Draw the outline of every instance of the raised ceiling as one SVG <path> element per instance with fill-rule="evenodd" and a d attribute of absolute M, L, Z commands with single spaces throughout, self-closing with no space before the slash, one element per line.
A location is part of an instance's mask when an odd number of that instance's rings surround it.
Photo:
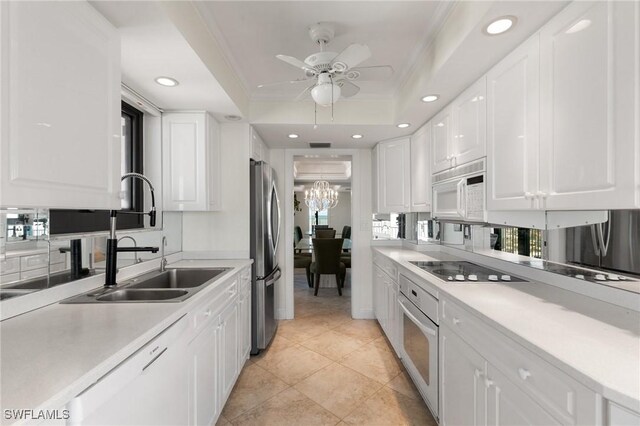
<path fill-rule="evenodd" d="M 352 43 L 368 44 L 373 55 L 360 66 L 391 65 L 396 71 L 390 80 L 383 82 L 356 82 L 362 88 L 357 98 L 392 98 L 416 57 L 429 41 L 441 24 L 446 13 L 454 3 L 448 2 L 422 1 L 387 1 L 373 2 L 351 1 L 216 1 L 196 3 L 198 8 L 217 38 L 252 99 L 292 99 L 310 84 L 306 83 L 258 88 L 259 84 L 298 79 L 304 76 L 304 72 L 275 58 L 276 54 L 284 54 L 304 60 L 307 56 L 320 51 L 320 46 L 312 41 L 308 34 L 309 26 L 319 22 L 327 23 L 335 29 L 335 38 L 327 45 L 326 51 L 340 52 Z"/>

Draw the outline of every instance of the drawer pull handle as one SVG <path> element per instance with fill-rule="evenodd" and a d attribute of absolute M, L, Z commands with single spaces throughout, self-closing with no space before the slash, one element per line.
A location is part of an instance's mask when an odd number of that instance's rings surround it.
<path fill-rule="evenodd" d="M 453 317 L 452 321 L 454 325 L 457 325 L 461 323 L 462 321 L 459 319 L 455 317 Z"/>
<path fill-rule="evenodd" d="M 531 376 L 531 372 L 528 370 L 521 368 L 519 368 L 518 371 L 519 375 L 522 380 L 526 380 L 527 378 Z"/>
<path fill-rule="evenodd" d="M 487 378 L 485 380 L 485 387 L 488 388 L 492 386 L 493 386 L 494 382 L 494 381 Z"/>

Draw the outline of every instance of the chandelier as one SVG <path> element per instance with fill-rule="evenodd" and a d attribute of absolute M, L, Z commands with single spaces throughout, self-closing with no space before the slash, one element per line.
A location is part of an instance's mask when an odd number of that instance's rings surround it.
<path fill-rule="evenodd" d="M 305 191 L 305 204 L 313 211 L 323 211 L 335 207 L 338 203 L 338 192 L 330 187 L 328 181 L 316 181 L 311 189 Z"/>

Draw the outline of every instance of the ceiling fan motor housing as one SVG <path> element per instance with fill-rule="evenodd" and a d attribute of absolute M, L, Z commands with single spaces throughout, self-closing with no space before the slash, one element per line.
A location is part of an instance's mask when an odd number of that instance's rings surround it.
<path fill-rule="evenodd" d="M 326 71 L 329 71 L 332 67 L 331 61 L 337 56 L 337 52 L 330 52 L 321 52 L 315 53 L 307 57 L 304 61 L 305 63 L 315 69 L 319 73 Z"/>

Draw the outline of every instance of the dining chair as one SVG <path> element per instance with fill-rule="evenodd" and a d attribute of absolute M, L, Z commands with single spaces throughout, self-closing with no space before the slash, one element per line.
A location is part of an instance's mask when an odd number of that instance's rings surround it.
<path fill-rule="evenodd" d="M 336 229 L 317 229 L 316 232 L 316 238 L 335 238 L 336 233 Z"/>
<path fill-rule="evenodd" d="M 315 257 L 315 261 L 311 263 L 310 270 L 312 278 L 315 283 L 314 295 L 317 297 L 320 283 L 320 276 L 324 274 L 330 274 L 335 276 L 339 295 L 342 296 L 342 289 L 346 275 L 346 265 L 340 261 L 340 257 L 342 248 L 343 238 L 315 238 L 312 240 Z"/>
<path fill-rule="evenodd" d="M 351 237 L 351 226 L 347 225 L 346 224 L 343 228 L 341 236 L 343 237 L 341 238 L 350 239 Z"/>
<path fill-rule="evenodd" d="M 294 229 L 294 252 L 296 253 L 300 253 L 301 251 L 300 249 L 296 249 L 297 244 L 302 240 L 303 236 L 302 230 L 300 226 L 295 226 Z"/>

